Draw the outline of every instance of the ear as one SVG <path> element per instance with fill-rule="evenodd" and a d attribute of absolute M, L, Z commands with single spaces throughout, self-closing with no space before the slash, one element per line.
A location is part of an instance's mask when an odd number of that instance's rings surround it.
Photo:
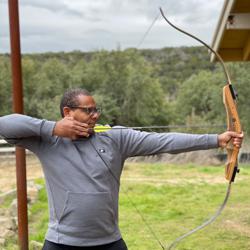
<path fill-rule="evenodd" d="M 68 117 L 72 115 L 69 114 L 71 113 L 71 109 L 68 107 L 64 107 L 63 110 L 64 117 Z"/>

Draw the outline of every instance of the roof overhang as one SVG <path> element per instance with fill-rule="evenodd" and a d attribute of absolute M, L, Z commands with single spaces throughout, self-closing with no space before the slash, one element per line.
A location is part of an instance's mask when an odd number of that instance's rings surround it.
<path fill-rule="evenodd" d="M 215 32 L 212 43 L 212 48 L 217 52 L 218 52 L 224 61 L 250 61 L 250 0 L 225 0 L 221 14 Z M 211 54 L 211 61 L 215 61 L 216 59 L 214 54 Z"/>

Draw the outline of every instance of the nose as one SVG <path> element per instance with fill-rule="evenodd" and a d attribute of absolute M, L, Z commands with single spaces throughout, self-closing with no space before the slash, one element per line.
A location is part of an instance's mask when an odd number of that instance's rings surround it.
<path fill-rule="evenodd" d="M 95 112 L 91 114 L 91 116 L 93 120 L 97 120 L 100 115 L 98 112 Z"/>

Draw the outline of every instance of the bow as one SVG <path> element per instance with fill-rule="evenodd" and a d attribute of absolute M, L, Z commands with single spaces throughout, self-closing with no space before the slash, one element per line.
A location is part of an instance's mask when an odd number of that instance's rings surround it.
<path fill-rule="evenodd" d="M 237 105 L 236 103 L 237 99 L 237 95 L 233 88 L 229 74 L 224 62 L 220 55 L 210 46 L 206 43 L 200 39 L 193 35 L 181 29 L 170 22 L 166 17 L 161 7 L 160 12 L 162 16 L 168 24 L 177 30 L 191 37 L 199 42 L 209 49 L 213 53 L 214 53 L 216 57 L 221 64 L 225 75 L 226 80 L 226 84 L 223 88 L 223 102 L 226 110 L 227 118 L 227 129 L 230 131 L 234 131 L 238 133 L 242 133 L 241 125 L 239 117 L 237 110 Z M 223 203 L 212 217 L 199 226 L 190 231 L 174 240 L 167 249 L 173 249 L 180 241 L 194 233 L 202 229 L 210 224 L 220 215 L 224 208 L 226 204 L 229 197 L 231 188 L 231 184 L 234 180 L 236 175 L 239 171 L 238 166 L 238 161 L 239 147 L 234 146 L 231 139 L 228 143 L 226 148 L 227 150 L 227 162 L 225 168 L 225 177 L 229 182 L 228 188 Z"/>
<path fill-rule="evenodd" d="M 237 107 L 236 103 L 237 99 L 237 95 L 233 88 L 231 84 L 227 84 L 223 89 L 223 100 L 225 107 L 227 115 L 227 126 L 228 130 L 233 131 L 240 133 L 242 132 L 239 116 L 237 111 Z M 225 169 L 225 177 L 229 182 L 233 182 L 237 173 L 239 172 L 238 166 L 237 161 L 238 163 L 238 158 L 239 148 L 238 148 L 232 144 L 232 139 L 227 145 L 226 150 L 227 148 L 227 158 L 228 156 L 227 163 Z"/>

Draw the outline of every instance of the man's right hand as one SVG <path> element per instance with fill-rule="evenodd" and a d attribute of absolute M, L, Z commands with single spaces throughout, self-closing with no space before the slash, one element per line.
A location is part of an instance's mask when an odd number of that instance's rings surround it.
<path fill-rule="evenodd" d="M 55 135 L 61 137 L 66 137 L 71 139 L 74 140 L 81 137 L 89 137 L 93 130 L 89 128 L 89 125 L 85 123 L 82 123 L 78 121 L 71 117 L 65 117 L 61 120 L 56 122 L 56 124 L 53 131 L 53 135 Z"/>

